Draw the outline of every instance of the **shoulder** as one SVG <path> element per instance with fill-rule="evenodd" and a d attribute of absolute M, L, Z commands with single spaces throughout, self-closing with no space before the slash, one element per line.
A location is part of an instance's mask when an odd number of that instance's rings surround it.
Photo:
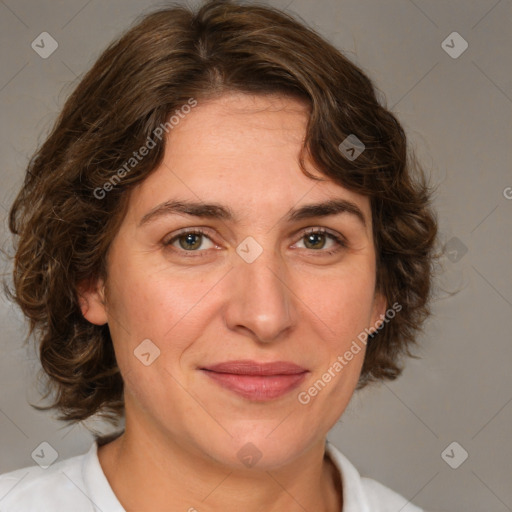
<path fill-rule="evenodd" d="M 395 512 L 399 510 L 402 512 L 422 512 L 422 510 L 411 503 L 404 497 L 376 481 L 372 479 L 361 477 L 359 473 L 352 463 L 331 443 L 327 440 L 326 447 L 326 452 L 339 470 L 343 492 L 344 505 L 343 512 L 360 512 L 364 511 L 379 512 Z"/>
<path fill-rule="evenodd" d="M 4 512 L 29 512 L 56 510 L 72 510 L 76 512 L 91 511 L 91 503 L 84 493 L 83 466 L 88 456 L 95 447 L 94 444 L 87 454 L 76 456 L 53 464 L 45 469 L 38 466 L 27 467 L 0 475 L 0 509 Z"/>

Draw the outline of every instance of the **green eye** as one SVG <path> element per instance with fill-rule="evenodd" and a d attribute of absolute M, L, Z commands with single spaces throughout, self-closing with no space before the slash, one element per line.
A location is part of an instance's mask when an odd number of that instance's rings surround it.
<path fill-rule="evenodd" d="M 189 233 L 185 235 L 181 235 L 178 238 L 179 243 L 182 248 L 186 250 L 189 249 L 195 249 L 199 248 L 202 242 L 202 234 L 196 233 Z"/>
<path fill-rule="evenodd" d="M 318 228 L 309 230 L 302 236 L 302 240 L 304 240 L 306 248 L 317 252 L 321 252 L 329 254 L 334 254 L 346 246 L 344 239 L 340 236 L 330 232 L 323 228 Z M 326 244 L 329 239 L 333 242 L 334 248 L 325 249 Z"/>
<path fill-rule="evenodd" d="M 206 233 L 199 229 L 195 229 L 193 230 L 183 231 L 170 239 L 164 242 L 164 246 L 173 246 L 177 249 L 189 252 L 203 252 L 197 250 L 204 244 L 202 243 L 206 240 L 210 241 L 211 246 L 205 248 L 208 249 L 214 247 L 214 245 L 210 238 L 206 234 Z M 179 245 L 179 247 L 175 246 L 176 241 Z"/>
<path fill-rule="evenodd" d="M 311 233 L 307 235 L 304 235 L 303 239 L 306 241 L 305 244 L 307 248 L 312 249 L 321 249 L 325 246 L 326 238 L 324 234 L 322 233 Z M 310 244 L 313 246 L 308 246 L 308 244 Z"/>

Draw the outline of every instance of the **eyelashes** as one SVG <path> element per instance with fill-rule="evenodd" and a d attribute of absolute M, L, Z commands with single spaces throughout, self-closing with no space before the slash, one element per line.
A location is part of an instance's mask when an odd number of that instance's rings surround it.
<path fill-rule="evenodd" d="M 309 228 L 301 234 L 300 240 L 303 240 L 304 238 L 319 235 L 334 242 L 335 245 L 333 249 L 327 250 L 323 250 L 311 249 L 312 251 L 325 253 L 326 254 L 334 254 L 347 247 L 346 242 L 342 236 L 334 233 L 324 228 Z"/>
<path fill-rule="evenodd" d="M 194 229 L 189 229 L 181 231 L 176 235 L 163 243 L 167 247 L 173 246 L 175 242 L 187 237 L 199 237 L 202 241 L 202 238 L 206 238 L 211 241 L 210 236 L 204 231 L 200 228 L 192 228 Z M 182 251 L 187 252 L 205 252 L 203 251 L 194 251 L 196 250 L 191 251 L 183 248 L 181 248 Z M 179 247 L 177 250 L 180 251 Z"/>
<path fill-rule="evenodd" d="M 167 248 L 186 257 L 203 257 L 209 248 L 215 248 L 216 246 L 208 232 L 200 228 L 188 228 L 179 232 L 161 243 Z M 298 242 L 306 240 L 306 244 L 316 245 L 320 239 L 321 248 L 314 248 L 306 247 L 304 250 L 322 255 L 333 255 L 348 247 L 343 236 L 324 228 L 309 228 L 301 232 Z M 209 241 L 212 247 L 200 249 L 203 245 L 205 239 Z M 329 240 L 333 243 L 333 247 L 326 249 L 324 247 Z M 321 243 L 325 240 L 325 244 Z M 178 243 L 178 247 L 174 244 Z"/>

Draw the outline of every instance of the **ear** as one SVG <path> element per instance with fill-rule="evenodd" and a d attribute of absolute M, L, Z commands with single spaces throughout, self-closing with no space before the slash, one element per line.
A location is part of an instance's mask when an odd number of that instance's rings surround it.
<path fill-rule="evenodd" d="M 77 292 L 80 308 L 83 316 L 90 322 L 97 325 L 105 325 L 108 321 L 105 302 L 105 286 L 103 280 L 99 278 L 95 280 L 84 280 L 77 285 Z"/>
<path fill-rule="evenodd" d="M 384 321 L 385 315 L 387 308 L 387 301 L 384 295 L 380 292 L 376 292 L 374 298 L 372 309 L 371 332 L 377 332 L 380 328 Z"/>

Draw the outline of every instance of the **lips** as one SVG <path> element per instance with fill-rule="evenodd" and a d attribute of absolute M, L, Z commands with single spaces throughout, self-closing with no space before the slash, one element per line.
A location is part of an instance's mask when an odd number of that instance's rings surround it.
<path fill-rule="evenodd" d="M 293 363 L 284 361 L 280 361 L 265 363 L 259 363 L 254 361 L 244 360 L 238 360 L 236 361 L 229 361 L 202 368 L 203 369 L 220 373 L 227 373 L 239 375 L 289 375 L 302 373 L 308 370 Z"/>
<path fill-rule="evenodd" d="M 211 366 L 200 368 L 202 372 L 219 385 L 247 399 L 255 401 L 266 401 L 278 398 L 290 392 L 304 380 L 308 370 L 291 362 L 281 361 L 262 363 L 246 360 L 239 360 L 220 363 Z"/>

